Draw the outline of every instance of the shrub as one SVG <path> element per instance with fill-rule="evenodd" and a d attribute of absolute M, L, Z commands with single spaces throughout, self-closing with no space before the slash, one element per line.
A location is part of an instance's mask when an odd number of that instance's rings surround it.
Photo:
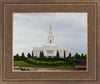
<path fill-rule="evenodd" d="M 40 65 L 44 65 L 53 66 L 64 65 L 66 63 L 63 61 L 56 61 L 52 62 L 40 61 L 33 59 L 27 59 L 27 62 L 33 64 Z"/>

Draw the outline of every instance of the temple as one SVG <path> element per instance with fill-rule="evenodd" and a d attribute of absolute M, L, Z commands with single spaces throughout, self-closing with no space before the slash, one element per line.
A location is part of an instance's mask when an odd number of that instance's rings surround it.
<path fill-rule="evenodd" d="M 65 57 L 69 56 L 68 55 L 68 48 L 64 48 L 59 46 L 54 43 L 54 36 L 52 30 L 52 26 L 50 26 L 50 31 L 49 32 L 48 39 L 46 40 L 48 40 L 47 44 L 46 44 L 41 47 L 34 47 L 33 50 L 34 56 L 38 57 L 36 58 L 40 57 L 40 51 L 43 51 L 45 57 L 50 58 L 55 57 L 57 53 L 57 50 L 59 52 L 59 56 L 60 58 L 64 58 L 64 54 L 65 52 Z"/>

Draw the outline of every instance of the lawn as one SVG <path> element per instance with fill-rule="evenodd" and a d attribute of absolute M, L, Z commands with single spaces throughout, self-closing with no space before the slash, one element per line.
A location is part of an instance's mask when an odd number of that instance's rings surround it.
<path fill-rule="evenodd" d="M 18 66 L 31 67 L 36 67 L 49 68 L 63 69 L 70 70 L 75 70 L 74 64 L 75 66 L 76 62 L 71 61 L 62 60 L 58 61 L 60 60 L 54 61 L 55 60 L 51 61 L 47 61 L 43 60 L 33 59 L 28 58 L 27 60 L 21 61 L 14 61 L 14 66 Z"/>

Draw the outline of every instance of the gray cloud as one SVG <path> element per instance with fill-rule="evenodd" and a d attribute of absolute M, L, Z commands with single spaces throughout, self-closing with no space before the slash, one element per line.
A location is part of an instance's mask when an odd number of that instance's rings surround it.
<path fill-rule="evenodd" d="M 18 53 L 21 54 L 23 52 L 25 52 L 25 54 L 32 51 L 33 47 L 40 47 L 46 43 L 47 43 L 47 37 L 49 32 L 49 28 L 51 24 L 53 28 L 53 32 L 55 39 L 55 43 L 62 47 L 68 47 L 70 53 L 71 51 L 74 55 L 76 52 L 80 53 L 86 53 L 86 42 L 87 36 L 86 38 L 87 20 L 87 14 L 85 13 L 14 13 L 14 22 L 13 27 L 14 25 L 14 37 L 13 35 L 14 41 L 14 54 Z"/>

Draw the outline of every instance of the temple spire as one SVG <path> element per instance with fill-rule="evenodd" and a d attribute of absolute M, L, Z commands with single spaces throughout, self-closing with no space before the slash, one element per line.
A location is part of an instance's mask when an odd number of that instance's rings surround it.
<path fill-rule="evenodd" d="M 52 30 L 52 26 L 50 24 L 50 30 Z"/>
<path fill-rule="evenodd" d="M 50 29 L 48 37 L 48 43 L 54 43 L 54 38 L 52 28 L 51 24 L 50 26 Z"/>

